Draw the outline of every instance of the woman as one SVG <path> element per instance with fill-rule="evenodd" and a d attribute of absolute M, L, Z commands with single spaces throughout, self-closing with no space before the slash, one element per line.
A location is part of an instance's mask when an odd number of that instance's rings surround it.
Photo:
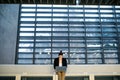
<path fill-rule="evenodd" d="M 66 58 L 63 58 L 63 54 L 61 50 L 58 56 L 58 58 L 55 58 L 54 63 L 54 68 L 56 71 L 56 66 L 60 66 L 59 67 L 65 66 L 67 69 L 67 62 Z M 63 71 L 58 71 L 60 72 L 56 72 L 58 76 L 58 80 L 64 80 L 65 78 L 65 72 Z"/>

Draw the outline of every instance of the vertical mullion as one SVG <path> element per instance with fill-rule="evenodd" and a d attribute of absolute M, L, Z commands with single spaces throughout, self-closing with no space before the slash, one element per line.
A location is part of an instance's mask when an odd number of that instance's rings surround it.
<path fill-rule="evenodd" d="M 87 55 L 87 40 L 86 42 L 87 38 L 87 37 L 86 33 L 87 35 L 86 31 L 87 33 L 86 29 L 85 16 L 85 5 L 83 5 L 83 13 L 84 23 L 83 21 L 85 32 L 85 38 L 84 36 L 85 42 L 85 64 L 89 63 L 88 62 Z"/>
<path fill-rule="evenodd" d="M 70 28 L 69 15 L 69 5 L 67 5 L 68 12 L 68 64 L 70 64 L 70 29 L 69 28 Z"/>
<path fill-rule="evenodd" d="M 120 50 L 120 46 L 119 35 L 118 27 L 117 23 L 117 19 L 115 9 L 116 11 L 115 4 L 113 10 L 114 11 L 114 15 L 115 23 L 115 28 L 117 32 L 116 35 L 117 33 L 117 42 L 118 46 L 117 44 L 117 50 L 118 60 L 118 64 L 120 64 L 120 53 L 119 55 Z"/>
<path fill-rule="evenodd" d="M 51 63 L 52 65 L 53 53 L 53 49 L 52 51 L 53 47 L 52 49 L 53 41 L 53 17 L 54 19 L 53 14 L 53 5 L 52 3 L 52 8 L 51 15 L 52 13 L 51 18 Z"/>
<path fill-rule="evenodd" d="M 101 47 L 101 52 L 102 60 L 102 64 L 104 64 L 105 63 L 104 52 L 103 48 L 104 50 L 103 45 L 103 31 L 101 21 L 101 17 L 100 8 L 101 10 L 100 6 L 101 5 L 98 6 L 99 12 L 99 18 L 100 22 L 101 34 L 101 38 L 100 38 L 102 46 Z"/>
<path fill-rule="evenodd" d="M 36 5 L 35 10 L 35 23 L 34 21 L 35 26 L 34 29 L 35 27 L 34 32 L 34 40 L 33 53 L 33 64 L 35 64 L 35 53 L 36 55 L 35 51 L 36 47 L 35 48 L 36 44 L 36 28 L 37 20 L 36 22 L 37 14 L 37 4 L 34 5 Z"/>
<path fill-rule="evenodd" d="M 21 11 L 22 7 L 21 9 L 21 5 L 20 3 L 19 8 L 18 20 L 18 24 L 17 28 L 18 26 L 17 30 L 17 34 L 16 45 L 16 49 L 15 60 L 15 64 L 18 64 L 18 57 L 19 51 L 18 53 L 19 49 L 18 51 L 19 47 L 19 43 L 20 35 L 19 37 L 20 31 L 20 19 L 21 15 L 20 17 Z"/>

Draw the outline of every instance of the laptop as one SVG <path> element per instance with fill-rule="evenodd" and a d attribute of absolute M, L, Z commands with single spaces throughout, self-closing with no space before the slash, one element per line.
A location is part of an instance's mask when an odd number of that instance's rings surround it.
<path fill-rule="evenodd" d="M 56 71 L 58 72 L 62 71 L 66 72 L 66 66 L 61 66 L 63 67 L 56 66 Z"/>

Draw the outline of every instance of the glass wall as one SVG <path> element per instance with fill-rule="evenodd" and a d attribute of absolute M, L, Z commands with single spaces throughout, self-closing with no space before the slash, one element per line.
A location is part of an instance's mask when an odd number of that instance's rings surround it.
<path fill-rule="evenodd" d="M 95 80 L 120 80 L 120 76 L 97 76 L 96 75 Z"/>
<path fill-rule="evenodd" d="M 119 55 L 120 49 L 120 6 L 113 6 L 99 5 L 101 6 L 95 5 L 34 5 L 30 4 L 30 5 L 26 4 L 22 4 L 20 10 L 19 20 L 18 31 L 17 47 L 16 58 L 16 63 L 19 64 L 53 64 L 53 60 L 57 57 L 60 50 L 62 50 L 64 54 L 64 57 L 67 58 L 67 62 L 70 64 L 119 64 L 120 62 L 120 53 Z"/>
<path fill-rule="evenodd" d="M 15 76 L 0 76 L 0 80 L 15 80 Z"/>
<path fill-rule="evenodd" d="M 68 76 L 64 79 L 67 80 L 89 80 L 89 77 L 87 76 L 80 76 L 68 77 Z"/>
<path fill-rule="evenodd" d="M 52 80 L 52 77 L 22 77 L 21 80 Z"/>
<path fill-rule="evenodd" d="M 21 80 L 52 80 L 52 77 L 22 77 Z M 67 80 L 88 80 L 90 79 L 86 76 L 81 76 L 69 77 L 68 76 L 64 79 Z"/>

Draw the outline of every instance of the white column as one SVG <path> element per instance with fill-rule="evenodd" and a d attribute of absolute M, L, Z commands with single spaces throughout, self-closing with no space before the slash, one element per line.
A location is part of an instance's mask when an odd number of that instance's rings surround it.
<path fill-rule="evenodd" d="M 95 76 L 92 74 L 89 75 L 89 80 L 95 80 Z"/>
<path fill-rule="evenodd" d="M 53 80 L 58 80 L 58 75 L 54 74 L 53 76 Z"/>
<path fill-rule="evenodd" d="M 14 80 L 21 80 L 21 75 L 16 75 L 16 79 Z"/>

